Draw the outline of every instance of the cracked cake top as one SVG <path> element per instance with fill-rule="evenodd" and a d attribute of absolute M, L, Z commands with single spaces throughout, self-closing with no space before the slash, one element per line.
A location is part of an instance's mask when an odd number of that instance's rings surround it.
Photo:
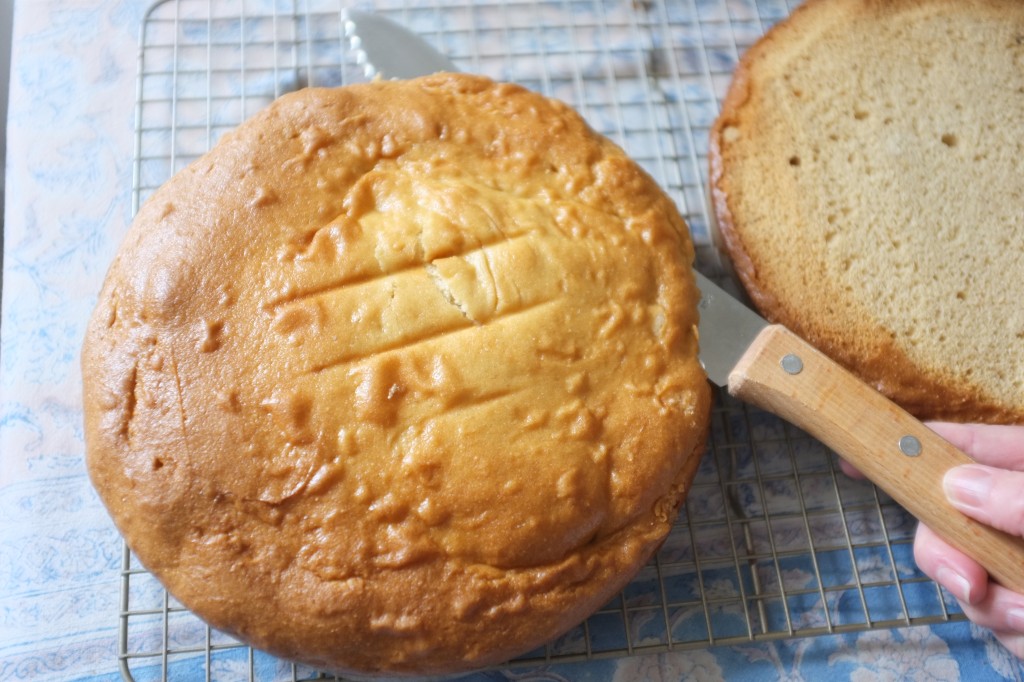
<path fill-rule="evenodd" d="M 686 226 L 668 196 L 614 144 L 595 133 L 569 107 L 518 87 L 466 75 L 447 74 L 409 81 L 302 91 L 287 95 L 243 125 L 155 193 L 140 211 L 106 279 L 82 352 L 90 477 L 132 549 L 177 599 L 213 625 L 270 652 L 331 670 L 435 674 L 500 662 L 557 636 L 613 597 L 665 538 L 703 451 L 710 394 L 697 358 L 697 293 L 690 270 L 693 253 Z"/>

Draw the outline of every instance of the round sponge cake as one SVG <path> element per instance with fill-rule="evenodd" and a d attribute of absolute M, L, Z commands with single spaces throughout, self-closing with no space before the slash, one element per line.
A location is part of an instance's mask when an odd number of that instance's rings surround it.
<path fill-rule="evenodd" d="M 693 253 L 686 226 L 672 203 L 640 168 L 566 106 L 515 86 L 466 75 L 442 74 L 421 79 L 302 91 L 281 98 L 159 189 L 141 209 L 106 278 L 85 342 L 82 359 L 88 468 L 93 482 L 130 547 L 178 600 L 210 623 L 264 650 L 324 669 L 365 673 L 441 674 L 501 662 L 563 633 L 612 598 L 652 554 L 668 532 L 704 449 L 711 395 L 697 356 L 697 293 L 690 269 Z"/>
<path fill-rule="evenodd" d="M 732 262 L 755 303 L 767 317 L 783 323 L 921 418 L 1024 423 L 1024 152 L 1024 1 L 1008 0 L 809 0 L 744 54 L 711 135 L 709 155 L 715 212 Z"/>

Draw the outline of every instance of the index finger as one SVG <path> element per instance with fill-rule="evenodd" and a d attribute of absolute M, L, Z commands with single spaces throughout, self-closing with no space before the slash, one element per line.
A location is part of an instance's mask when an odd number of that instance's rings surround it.
<path fill-rule="evenodd" d="M 1024 471 L 1024 425 L 961 424 L 941 422 L 932 422 L 927 425 L 942 437 L 979 463 L 1008 470 Z"/>

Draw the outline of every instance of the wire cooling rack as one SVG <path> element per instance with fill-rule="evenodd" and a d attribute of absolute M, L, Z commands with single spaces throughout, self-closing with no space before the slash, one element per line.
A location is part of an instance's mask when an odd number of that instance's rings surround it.
<path fill-rule="evenodd" d="M 509 664 L 531 665 L 941 622 L 963 618 L 954 601 L 916 569 L 912 555 L 913 519 L 872 485 L 843 477 L 830 450 L 785 422 L 718 393 L 709 446 L 683 512 L 660 551 L 617 598 L 560 639 Z M 685 214 L 698 249 L 698 267 L 710 275 L 722 274 L 712 239 L 705 191 L 707 136 L 739 54 L 792 8 L 783 0 L 690 0 L 673 2 L 609 0 L 503 1 L 391 0 L 371 6 L 355 2 L 351 5 L 380 12 L 413 29 L 451 57 L 458 68 L 523 85 L 572 104 L 597 129 L 618 142 L 659 181 Z M 341 17 L 344 0 L 164 0 L 147 12 L 140 35 L 134 199 L 136 209 L 158 186 L 213 145 L 221 135 L 283 93 L 308 85 L 335 86 L 365 79 L 347 43 Z M 319 672 L 272 658 L 208 627 L 171 598 L 125 547 L 123 563 L 120 660 L 125 679 L 319 680 Z"/>

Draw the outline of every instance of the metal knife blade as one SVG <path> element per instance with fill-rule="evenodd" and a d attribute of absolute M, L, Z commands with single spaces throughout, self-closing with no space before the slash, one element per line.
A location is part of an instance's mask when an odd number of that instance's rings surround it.
<path fill-rule="evenodd" d="M 730 394 L 776 414 L 820 440 L 859 469 L 866 476 L 950 544 L 976 560 L 1001 584 L 1024 594 L 1024 540 L 976 522 L 953 508 L 943 494 L 942 477 L 949 468 L 972 460 L 868 385 L 781 325 L 772 325 L 701 274 L 694 271 L 701 294 L 699 328 L 700 356 L 711 381 L 727 387 Z M 346 30 L 372 72 L 390 78 L 421 76 L 455 68 L 422 39 L 396 24 L 371 14 L 349 10 Z"/>
<path fill-rule="evenodd" d="M 694 270 L 697 286 L 701 293 L 699 305 L 699 337 L 701 341 L 700 359 L 710 380 L 720 386 L 727 386 L 730 373 L 748 348 L 769 323 L 764 319 L 698 271 Z M 728 334 L 721 334 L 719 330 L 728 330 Z"/>
<path fill-rule="evenodd" d="M 379 75 L 385 78 L 410 78 L 445 71 L 457 71 L 453 63 L 444 55 L 425 42 L 421 37 L 382 15 L 346 8 L 342 14 L 344 29 L 357 60 L 363 67 L 367 79 Z"/>

